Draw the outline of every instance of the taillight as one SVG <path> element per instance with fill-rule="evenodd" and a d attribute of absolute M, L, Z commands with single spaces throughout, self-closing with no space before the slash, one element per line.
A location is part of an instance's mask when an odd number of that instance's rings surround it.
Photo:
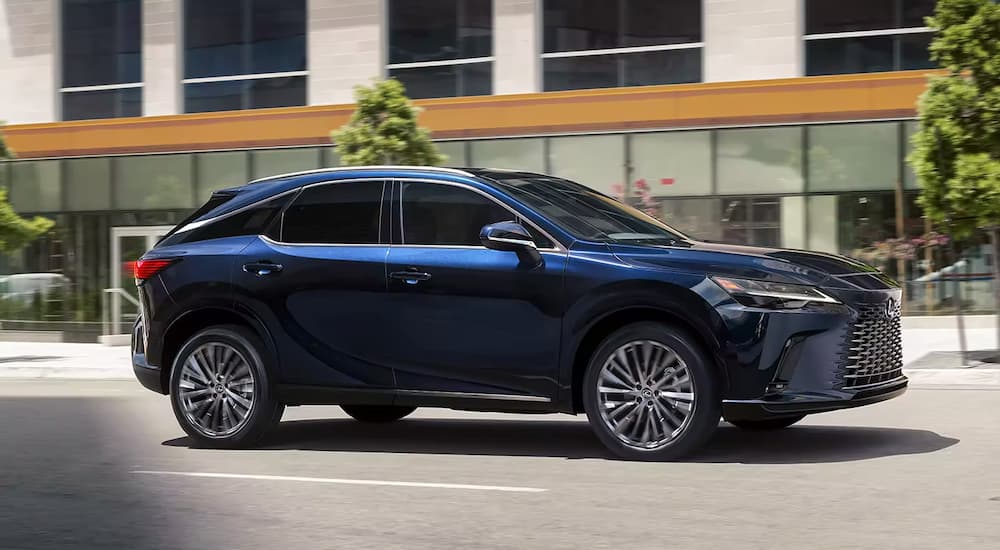
<path fill-rule="evenodd" d="M 144 280 L 153 276 L 176 261 L 176 259 L 147 259 L 145 260 L 139 260 L 134 263 L 134 276 L 136 280 Z"/>

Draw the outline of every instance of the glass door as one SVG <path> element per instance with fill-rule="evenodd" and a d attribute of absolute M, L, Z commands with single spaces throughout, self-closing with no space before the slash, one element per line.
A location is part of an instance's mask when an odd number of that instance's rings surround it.
<path fill-rule="evenodd" d="M 128 334 L 133 324 L 139 313 L 137 289 L 133 279 L 133 267 L 136 260 L 155 245 L 158 240 L 170 230 L 171 226 L 135 226 L 131 227 L 112 227 L 111 232 L 111 288 L 105 291 L 110 312 L 110 334 Z"/>

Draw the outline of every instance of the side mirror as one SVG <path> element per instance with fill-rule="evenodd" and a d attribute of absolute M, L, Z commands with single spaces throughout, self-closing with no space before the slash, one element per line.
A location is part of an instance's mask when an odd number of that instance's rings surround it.
<path fill-rule="evenodd" d="M 542 258 L 530 234 L 523 226 L 515 222 L 511 221 L 491 224 L 483 227 L 480 233 L 480 241 L 486 248 L 503 251 L 511 251 L 516 253 L 521 261 L 534 267 L 542 264 Z"/>

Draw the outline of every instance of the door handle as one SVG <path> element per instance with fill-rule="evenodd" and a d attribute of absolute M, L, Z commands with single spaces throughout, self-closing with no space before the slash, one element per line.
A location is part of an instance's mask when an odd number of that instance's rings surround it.
<path fill-rule="evenodd" d="M 394 279 L 401 280 L 407 284 L 413 285 L 417 284 L 421 281 L 427 280 L 432 277 L 430 273 L 414 271 L 401 271 L 390 273 L 390 277 Z"/>
<path fill-rule="evenodd" d="M 243 265 L 243 271 L 262 277 L 278 273 L 282 271 L 283 267 L 282 265 L 269 262 L 252 262 Z"/>

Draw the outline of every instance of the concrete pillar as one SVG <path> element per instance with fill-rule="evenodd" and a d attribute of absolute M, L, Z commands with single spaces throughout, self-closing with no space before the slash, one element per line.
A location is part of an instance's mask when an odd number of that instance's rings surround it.
<path fill-rule="evenodd" d="M 58 0 L 5 0 L 0 3 L 0 88 L 0 120 L 12 124 L 58 121 L 61 101 L 59 90 L 61 84 L 59 42 Z"/>
<path fill-rule="evenodd" d="M 143 62 L 143 116 L 179 114 L 184 112 L 182 89 L 183 65 L 182 18 L 183 0 L 143 0 L 142 10 Z"/>
<path fill-rule="evenodd" d="M 307 102 L 311 105 L 353 103 L 353 87 L 358 84 L 368 84 L 371 80 L 385 75 L 385 0 L 309 0 L 307 32 L 309 76 Z"/>
<path fill-rule="evenodd" d="M 750 80 L 797 77 L 804 74 L 802 29 L 804 20 L 802 0 L 704 0 L 704 80 L 708 82 Z"/>
<path fill-rule="evenodd" d="M 542 15 L 541 0 L 494 0 L 494 30 L 493 34 L 494 62 L 494 94 L 507 94 L 537 92 L 541 90 L 541 33 Z"/>

